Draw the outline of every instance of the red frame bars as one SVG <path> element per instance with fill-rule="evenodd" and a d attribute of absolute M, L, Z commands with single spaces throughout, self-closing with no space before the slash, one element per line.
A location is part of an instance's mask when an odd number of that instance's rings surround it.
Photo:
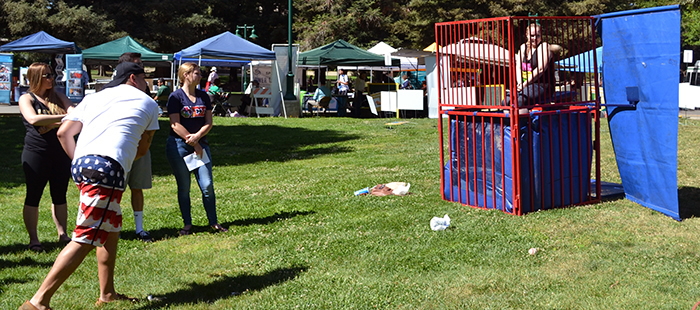
<path fill-rule="evenodd" d="M 526 163 L 529 173 L 525 180 L 533 180 L 534 166 L 542 167 L 544 162 L 558 162 L 558 169 L 549 166 L 550 180 L 561 179 L 557 188 L 550 188 L 550 203 L 555 207 L 600 202 L 600 182 L 596 182 L 595 189 L 590 188 L 590 177 L 593 172 L 596 180 L 600 180 L 600 138 L 598 76 L 595 54 L 595 29 L 592 17 L 502 17 L 455 22 L 437 23 L 435 27 L 438 84 L 439 114 L 454 117 L 471 117 L 473 124 L 482 121 L 479 129 L 473 125 L 471 134 L 458 132 L 456 137 L 449 137 L 449 141 L 463 141 L 467 136 L 476 137 L 477 131 L 494 133 L 494 121 L 503 131 L 504 125 L 510 125 L 512 139 L 505 141 L 501 132 L 501 147 L 506 143 L 511 144 L 512 189 L 513 214 L 521 215 L 522 168 L 519 151 L 526 151 L 531 162 Z M 549 159 L 534 163 L 532 145 L 521 145 L 519 138 L 521 134 L 527 134 L 532 142 L 532 117 L 524 117 L 529 114 L 542 116 L 559 114 L 558 124 L 552 124 L 554 117 L 547 117 L 550 128 L 558 128 L 568 133 L 568 138 L 558 134 L 558 141 L 548 141 Z M 472 155 L 455 153 L 450 143 L 449 152 L 457 157 L 450 158 L 449 173 L 452 178 L 452 162 L 462 163 L 469 157 L 476 159 L 481 156 L 481 168 L 486 166 L 487 158 L 491 158 L 490 177 L 485 168 L 481 171 L 483 199 L 487 199 L 486 178 L 495 181 L 497 176 L 494 164 L 496 144 L 494 140 L 487 141 L 482 133 L 480 141 L 470 140 Z M 540 74 L 536 68 L 531 74 L 539 76 L 539 83 L 547 87 L 538 100 L 518 98 L 519 88 L 513 86 L 526 81 L 516 73 L 527 69 L 522 63 L 537 58 L 537 63 L 544 63 L 544 49 L 551 60 L 549 69 Z M 585 135 L 586 141 L 591 141 L 592 149 L 580 150 L 574 155 L 572 138 L 581 143 L 580 136 L 571 134 L 578 129 L 572 127 L 572 117 L 587 111 L 587 128 L 592 130 Z M 564 192 L 574 195 L 573 175 L 585 176 L 589 189 L 581 192 L 581 197 L 565 197 Z M 466 205 L 480 207 L 489 204 L 479 200 L 479 195 L 462 197 L 462 180 L 459 180 L 457 201 L 466 201 Z M 441 167 L 445 167 L 443 120 L 439 117 L 439 126 Z M 526 44 L 528 35 L 536 33 L 529 27 L 538 28 L 542 39 L 530 49 Z M 572 162 L 590 161 L 595 165 L 594 169 L 573 168 Z M 445 170 L 441 169 L 441 192 L 445 200 Z M 475 172 L 471 180 L 465 180 L 469 189 L 479 183 Z M 497 207 L 495 187 L 492 183 L 491 205 Z M 530 192 L 528 205 L 534 209 L 534 194 Z M 593 58 L 586 59 L 582 54 L 593 49 Z M 581 67 L 592 67 L 594 72 L 579 72 Z M 501 173 L 501 185 L 506 183 L 505 173 Z M 568 130 L 561 129 L 567 116 Z M 505 160 L 501 160 L 501 172 L 505 171 Z M 476 154 L 477 144 L 481 145 L 481 154 Z M 506 210 L 506 198 L 499 209 Z M 546 73 L 555 69 L 554 78 Z M 555 192 L 561 193 L 555 203 Z M 506 159 L 505 154 L 501 153 L 499 158 Z M 480 167 L 475 161 L 471 167 Z M 532 192 L 536 186 L 528 186 Z M 550 149 L 557 144 L 558 150 Z M 567 174 L 569 183 L 564 183 Z M 458 167 L 460 175 L 463 167 Z M 556 169 L 560 175 L 553 174 Z M 545 207 L 543 198 L 541 208 Z"/>

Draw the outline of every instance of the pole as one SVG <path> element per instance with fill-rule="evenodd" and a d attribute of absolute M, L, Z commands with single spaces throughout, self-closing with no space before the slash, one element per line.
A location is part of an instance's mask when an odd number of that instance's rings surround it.
<path fill-rule="evenodd" d="M 243 65 L 242 69 L 243 81 L 243 91 L 244 93 L 247 89 L 249 83 L 248 81 L 247 70 L 246 65 Z M 244 24 L 243 28 L 244 32 L 244 36 L 242 37 L 246 40 L 248 40 L 247 37 L 247 28 L 248 28 L 247 24 Z M 238 25 L 237 28 L 239 27 Z"/>
<path fill-rule="evenodd" d="M 292 10 L 292 0 L 288 0 L 288 68 L 286 88 L 286 92 L 283 98 L 286 100 L 296 100 L 296 96 L 294 94 L 294 74 L 292 70 Z"/>
<path fill-rule="evenodd" d="M 240 37 L 239 30 L 242 29 L 244 30 L 244 34 L 243 34 L 242 38 L 246 40 L 253 39 L 253 40 L 257 38 L 258 37 L 255 33 L 255 25 L 250 25 L 244 24 L 243 26 L 237 25 L 236 28 L 236 35 Z M 246 65 L 242 66 L 243 87 L 243 91 L 247 90 L 248 82 L 246 70 Z M 250 28 L 252 32 L 251 37 L 247 37 L 247 29 L 248 29 Z"/>

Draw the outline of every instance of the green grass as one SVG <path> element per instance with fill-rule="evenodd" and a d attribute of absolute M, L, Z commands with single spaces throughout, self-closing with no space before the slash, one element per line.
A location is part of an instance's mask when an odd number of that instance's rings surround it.
<path fill-rule="evenodd" d="M 192 192 L 195 235 L 175 237 L 182 224 L 176 200 L 176 186 L 163 152 L 168 125 L 163 118 L 152 148 L 154 188 L 146 191 L 145 226 L 158 240 L 150 245 L 135 240 L 128 191 L 122 202 L 125 224 L 120 243 L 115 280 L 118 292 L 142 298 L 150 294 L 163 300 L 112 304 L 103 309 L 563 309 L 690 309 L 700 298 L 700 238 L 696 238 L 700 223 L 696 217 L 680 222 L 623 199 L 579 207 L 538 212 L 519 217 L 496 211 L 474 209 L 440 200 L 438 120 L 414 119 L 389 130 L 381 119 L 308 118 L 300 119 L 264 118 L 216 118 L 211 138 L 219 219 L 231 232 L 224 234 L 210 234 L 195 183 Z M 21 217 L 24 189 L 20 160 L 24 131 L 19 118 L 0 118 L 4 134 L 5 160 L 0 163 L 0 309 L 15 309 L 34 294 L 60 250 L 50 216 L 48 189 L 42 200 L 39 232 L 48 252 L 37 254 L 26 250 L 27 237 Z M 698 208 L 700 176 L 700 121 L 682 120 L 679 130 L 679 199 L 685 207 Z M 99 293 L 95 257 L 91 254 L 59 290 L 52 301 L 54 309 L 91 309 Z M 411 195 L 386 197 L 352 196 L 356 189 L 392 181 L 411 182 Z M 607 126 L 603 125 L 603 181 L 619 182 Z M 429 230 L 429 219 L 447 213 L 452 217 L 452 228 L 439 232 Z M 69 227 L 75 224 L 77 188 L 69 187 Z M 542 249 L 536 256 L 526 253 L 532 246 Z"/>

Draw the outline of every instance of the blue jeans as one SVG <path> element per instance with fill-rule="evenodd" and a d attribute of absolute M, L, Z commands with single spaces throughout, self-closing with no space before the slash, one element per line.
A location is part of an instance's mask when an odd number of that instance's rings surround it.
<path fill-rule="evenodd" d="M 194 148 L 186 144 L 183 138 L 169 136 L 166 142 L 166 156 L 177 182 L 177 191 L 178 201 L 184 225 L 192 225 L 191 210 L 190 192 L 191 180 L 190 173 L 184 161 L 183 157 L 194 152 Z M 211 155 L 210 149 L 208 145 L 202 144 L 204 150 L 210 158 L 210 162 L 203 166 L 191 171 L 195 176 L 202 194 L 202 198 L 208 221 L 210 226 L 218 224 L 216 209 L 216 200 L 213 185 L 213 181 Z"/>

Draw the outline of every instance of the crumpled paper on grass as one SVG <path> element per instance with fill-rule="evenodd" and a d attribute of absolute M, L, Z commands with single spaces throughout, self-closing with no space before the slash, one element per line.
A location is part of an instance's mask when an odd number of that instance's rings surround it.
<path fill-rule="evenodd" d="M 451 220 L 447 213 L 443 218 L 438 217 L 433 217 L 430 222 L 430 228 L 434 231 L 438 231 L 447 229 L 450 225 Z"/>

